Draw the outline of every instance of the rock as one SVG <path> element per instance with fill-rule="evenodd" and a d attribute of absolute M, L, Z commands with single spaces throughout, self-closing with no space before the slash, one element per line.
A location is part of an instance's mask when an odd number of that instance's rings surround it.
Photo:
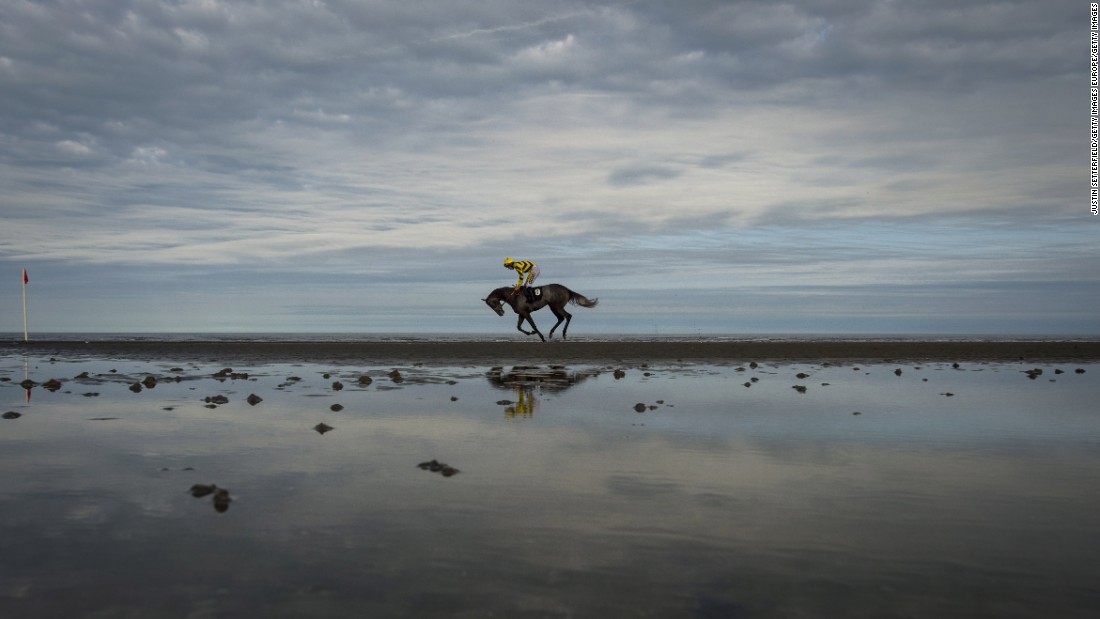
<path fill-rule="evenodd" d="M 261 397 L 253 393 L 249 395 L 246 399 L 249 405 L 254 406 L 263 401 Z"/>
<path fill-rule="evenodd" d="M 417 466 L 423 470 L 427 470 L 433 472 L 437 472 L 441 474 L 445 477 L 450 477 L 460 472 L 459 470 L 445 463 L 442 463 L 435 459 L 428 461 L 419 463 Z"/>
<path fill-rule="evenodd" d="M 1055 369 L 1054 372 L 1056 374 L 1063 374 L 1064 372 L 1063 370 L 1059 369 Z"/>
<path fill-rule="evenodd" d="M 219 512 L 219 513 L 227 511 L 231 500 L 228 489 L 219 488 L 214 492 L 213 503 L 215 510 Z"/>
<path fill-rule="evenodd" d="M 145 388 L 151 389 L 155 387 L 157 383 L 157 379 L 153 376 L 149 375 L 142 382 Z"/>
<path fill-rule="evenodd" d="M 944 393 L 941 394 L 947 397 L 953 397 L 955 394 L 951 392 L 946 392 Z"/>
<path fill-rule="evenodd" d="M 340 404 L 339 403 L 335 403 L 330 406 L 330 410 L 334 412 L 338 412 L 342 410 L 343 410 L 344 407 Z"/>
<path fill-rule="evenodd" d="M 133 383 L 129 388 L 132 392 L 137 393 L 141 392 L 143 389 L 141 384 L 139 383 Z"/>
<path fill-rule="evenodd" d="M 335 429 L 335 428 L 326 424 L 322 422 L 313 427 L 313 428 L 317 433 L 322 434 L 326 433 Z"/>
<path fill-rule="evenodd" d="M 636 403 L 633 408 L 636 412 L 641 413 L 645 412 L 646 408 L 647 408 L 645 404 L 643 403 Z"/>
<path fill-rule="evenodd" d="M 621 369 L 616 369 L 613 374 L 614 378 L 617 380 L 621 379 L 625 377 L 625 371 Z"/>
<path fill-rule="evenodd" d="M 505 406 L 514 404 L 514 402 L 510 400 L 506 399 L 504 399 L 496 402 L 497 405 L 500 405 Z"/>
<path fill-rule="evenodd" d="M 807 387 L 802 385 L 796 385 L 791 387 L 801 394 L 805 394 L 807 391 Z"/>
<path fill-rule="evenodd" d="M 749 363 L 749 367 L 753 369 L 755 369 L 759 367 L 759 365 L 754 361 Z"/>
<path fill-rule="evenodd" d="M 899 368 L 898 368 L 894 371 L 895 375 L 900 376 L 902 375 L 902 370 Z"/>
<path fill-rule="evenodd" d="M 359 385 L 364 386 L 370 385 L 373 381 L 370 377 L 366 375 L 359 376 L 358 383 Z"/>
<path fill-rule="evenodd" d="M 337 381 L 332 384 L 332 389 L 336 391 L 341 391 L 344 387 L 343 383 Z"/>
<path fill-rule="evenodd" d="M 52 392 L 54 392 L 58 390 L 62 387 L 62 383 L 58 379 L 54 378 L 46 381 L 42 385 L 42 387 Z"/>
<path fill-rule="evenodd" d="M 956 362 L 952 364 L 952 366 L 954 369 L 958 369 L 960 368 L 960 364 Z"/>
<path fill-rule="evenodd" d="M 453 402 L 458 401 L 459 398 L 456 396 L 451 396 L 450 399 Z"/>
<path fill-rule="evenodd" d="M 201 484 L 194 484 L 190 490 L 191 495 L 196 498 L 200 498 L 214 493 L 218 489 L 216 485 L 210 484 L 211 485 Z"/>
<path fill-rule="evenodd" d="M 1039 376 L 1043 374 L 1043 370 L 1040 368 L 1035 368 L 1030 370 L 1026 370 L 1025 373 L 1029 379 L 1034 380 Z"/>
<path fill-rule="evenodd" d="M 858 411 L 856 411 L 852 413 L 852 415 L 857 416 L 861 415 L 862 413 Z"/>
<path fill-rule="evenodd" d="M 803 379 L 807 378 L 810 376 L 808 374 L 801 372 L 797 374 L 796 373 L 796 378 Z"/>
<path fill-rule="evenodd" d="M 1076 370 L 1075 368 L 1075 373 L 1079 374 L 1083 374 L 1087 371 L 1083 368 L 1077 368 Z"/>
<path fill-rule="evenodd" d="M 12 420 L 20 418 L 23 414 L 13 411 L 9 411 L 2 414 L 2 419 Z"/>
<path fill-rule="evenodd" d="M 395 383 L 400 383 L 404 382 L 404 378 L 396 368 L 389 373 L 391 380 Z"/>
<path fill-rule="evenodd" d="M 228 489 L 220 488 L 213 484 L 194 484 L 189 491 L 192 496 L 196 498 L 200 498 L 213 495 L 212 500 L 213 505 L 216 511 L 221 512 L 225 512 L 228 508 L 231 501 L 230 495 Z M 194 470 L 189 468 L 183 470 Z"/>
<path fill-rule="evenodd" d="M 752 386 L 752 382 L 747 382 L 743 383 L 744 387 L 748 388 Z"/>
<path fill-rule="evenodd" d="M 204 398 L 204 402 L 215 405 L 220 405 L 227 404 L 229 401 L 228 397 L 224 395 L 218 395 L 214 396 L 209 396 Z"/>

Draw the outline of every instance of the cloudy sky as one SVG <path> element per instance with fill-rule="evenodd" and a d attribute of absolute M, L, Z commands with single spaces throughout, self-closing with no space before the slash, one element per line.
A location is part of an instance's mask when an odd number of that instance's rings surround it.
<path fill-rule="evenodd" d="M 22 332 L 21 268 L 28 272 L 31 331 L 416 331 L 514 333 L 514 320 L 498 318 L 479 299 L 515 278 L 500 265 L 507 256 L 538 261 L 544 283 L 559 282 L 602 302 L 596 310 L 576 309 L 572 333 L 821 332 L 1100 333 L 1100 228 L 1088 205 L 1088 3 L 1076 1 L 842 0 L 796 3 L 762 1 L 404 0 L 0 0 L 0 264 L 10 285 L 0 287 L 0 331 Z"/>

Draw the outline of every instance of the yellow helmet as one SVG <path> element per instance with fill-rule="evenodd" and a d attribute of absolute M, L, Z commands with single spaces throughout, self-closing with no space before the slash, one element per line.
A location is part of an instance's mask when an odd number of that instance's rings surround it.
<path fill-rule="evenodd" d="M 514 264 L 514 259 L 510 257 L 509 257 L 504 260 L 504 266 L 508 266 Z"/>

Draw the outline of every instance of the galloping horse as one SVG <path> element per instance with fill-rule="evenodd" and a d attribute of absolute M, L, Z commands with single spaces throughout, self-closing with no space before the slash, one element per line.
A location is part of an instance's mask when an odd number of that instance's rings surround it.
<path fill-rule="evenodd" d="M 557 318 L 557 322 L 549 333 L 550 338 L 561 323 L 565 322 L 561 335 L 562 339 L 566 338 L 567 331 L 572 315 L 563 308 L 570 302 L 588 308 L 596 307 L 598 299 L 590 299 L 559 284 L 549 284 L 535 288 L 538 292 L 533 303 L 527 301 L 523 293 L 514 293 L 514 287 L 504 287 L 494 290 L 483 301 L 500 316 L 505 315 L 502 303 L 507 303 L 519 317 L 516 329 L 527 335 L 537 334 L 543 341 L 547 340 L 538 329 L 531 317 L 531 313 L 548 306 Z M 522 327 L 525 319 L 534 330 L 528 332 Z"/>

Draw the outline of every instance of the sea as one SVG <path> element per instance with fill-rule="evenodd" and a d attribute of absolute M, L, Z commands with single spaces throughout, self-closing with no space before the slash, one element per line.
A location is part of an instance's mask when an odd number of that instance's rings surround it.
<path fill-rule="evenodd" d="M 112 332 L 48 332 L 29 334 L 29 338 L 36 341 L 95 341 L 238 342 L 491 342 L 531 339 L 517 333 L 442 333 L 404 332 L 382 333 L 320 332 L 234 332 L 150 332 L 134 333 Z M 572 335 L 569 339 L 575 341 L 613 342 L 622 341 L 653 342 L 687 342 L 706 341 L 729 342 L 843 342 L 854 341 L 887 342 L 925 341 L 936 342 L 1057 341 L 1100 341 L 1100 334 L 968 334 L 901 333 L 695 333 L 661 334 L 620 333 Z M 25 334 L 13 332 L 0 332 L 0 341 L 22 341 Z"/>

